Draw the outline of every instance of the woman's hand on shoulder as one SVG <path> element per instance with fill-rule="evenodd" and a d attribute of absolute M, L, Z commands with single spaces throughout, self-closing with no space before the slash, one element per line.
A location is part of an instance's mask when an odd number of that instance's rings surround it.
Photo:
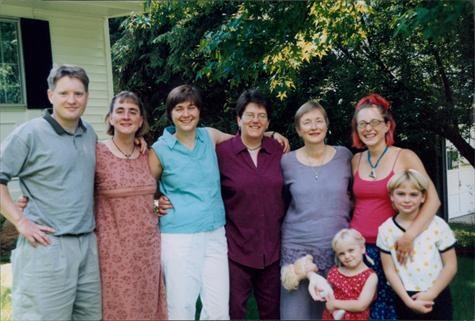
<path fill-rule="evenodd" d="M 136 137 L 134 141 L 134 144 L 138 146 L 141 154 L 145 154 L 146 153 L 148 149 L 148 145 L 144 138 L 144 137 L 140 136 L 142 137 Z"/>
<path fill-rule="evenodd" d="M 274 131 L 269 131 L 271 132 L 266 132 L 263 134 L 267 137 L 272 138 L 276 141 L 281 145 L 283 149 L 283 153 L 288 153 L 290 150 L 290 145 L 289 141 L 286 137 L 279 133 Z"/>

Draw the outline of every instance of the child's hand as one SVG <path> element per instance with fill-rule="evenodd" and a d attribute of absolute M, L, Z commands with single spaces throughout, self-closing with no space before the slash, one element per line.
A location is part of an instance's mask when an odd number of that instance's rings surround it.
<path fill-rule="evenodd" d="M 326 308 L 327 310 L 333 312 L 334 309 L 335 311 L 335 304 L 334 306 L 335 300 L 333 293 L 331 293 L 326 296 L 326 304 L 325 302 Z"/>
<path fill-rule="evenodd" d="M 409 308 L 417 313 L 421 314 L 425 314 L 431 312 L 433 307 L 434 303 L 433 301 L 423 300 L 411 300 L 409 304 L 408 305 Z"/>
<path fill-rule="evenodd" d="M 326 279 L 314 272 L 312 272 L 308 274 L 309 284 L 308 289 L 309 293 L 314 301 L 325 301 L 326 297 L 331 293 L 333 292 L 330 286 L 327 282 Z"/>

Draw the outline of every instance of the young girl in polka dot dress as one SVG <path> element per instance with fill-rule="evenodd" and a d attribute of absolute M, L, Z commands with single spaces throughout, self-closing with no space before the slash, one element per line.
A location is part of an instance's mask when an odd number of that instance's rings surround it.
<path fill-rule="evenodd" d="M 379 228 L 377 242 L 385 275 L 395 293 L 399 297 L 396 301 L 396 311 L 399 319 L 409 320 L 452 320 L 452 309 L 451 298 L 448 286 L 455 275 L 457 270 L 457 261 L 454 247 L 456 240 L 447 223 L 436 215 L 430 224 L 414 241 L 414 257 L 404 265 L 400 265 L 396 257 L 395 242 L 409 227 L 418 216 L 420 208 L 424 202 L 429 184 L 429 178 L 412 168 L 395 174 L 388 183 L 388 188 L 391 200 L 398 213 L 393 217 L 386 220 Z"/>
<path fill-rule="evenodd" d="M 333 250 L 335 251 L 335 258 L 337 265 L 331 268 L 327 276 L 327 280 L 333 288 L 333 295 L 329 294 L 326 298 L 326 309 L 322 316 L 322 320 L 334 320 L 332 312 L 336 310 L 345 310 L 344 315 L 338 319 L 345 320 L 369 320 L 369 308 L 371 303 L 375 297 L 378 279 L 376 273 L 364 263 L 363 258 L 365 254 L 365 240 L 361 234 L 354 229 L 341 229 L 334 237 L 332 243 Z"/>

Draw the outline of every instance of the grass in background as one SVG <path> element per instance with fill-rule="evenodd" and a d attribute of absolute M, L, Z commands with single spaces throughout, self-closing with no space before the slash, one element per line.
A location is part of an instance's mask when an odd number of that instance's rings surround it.
<path fill-rule="evenodd" d="M 11 292 L 10 288 L 2 287 L 0 285 L 0 320 L 4 321 L 11 320 Z"/>
<path fill-rule="evenodd" d="M 458 271 L 456 276 L 450 286 L 451 291 L 454 314 L 453 313 L 454 320 L 475 320 L 475 312 L 474 308 L 475 294 L 475 260 L 473 257 L 463 256 L 458 256 Z"/>
<path fill-rule="evenodd" d="M 463 248 L 472 251 L 472 255 L 474 254 L 473 251 L 475 247 L 475 225 L 466 224 L 460 223 L 451 223 L 449 224 L 454 233 L 457 240 L 457 248 Z"/>
<path fill-rule="evenodd" d="M 475 296 L 475 259 L 473 251 L 475 247 L 475 226 L 471 225 L 456 223 L 451 223 L 450 226 L 453 229 L 457 239 L 457 252 L 461 248 L 464 255 L 458 255 L 458 271 L 455 278 L 450 285 L 454 312 L 454 320 L 475 320 L 475 312 L 474 308 Z M 11 292 L 10 288 L 0 287 L 0 320 L 7 321 L 11 320 Z M 258 315 L 257 304 L 253 295 L 248 302 L 246 320 L 258 320 Z M 201 305 L 198 301 L 197 307 L 196 319 L 198 319 Z"/>

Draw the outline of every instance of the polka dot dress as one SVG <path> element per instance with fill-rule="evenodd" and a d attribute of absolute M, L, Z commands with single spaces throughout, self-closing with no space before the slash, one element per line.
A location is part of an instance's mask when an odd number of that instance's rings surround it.
<path fill-rule="evenodd" d="M 371 269 L 369 268 L 353 276 L 347 276 L 341 273 L 336 267 L 332 267 L 328 274 L 327 279 L 334 291 L 335 298 L 339 300 L 353 300 L 358 299 L 367 280 L 371 274 L 376 273 Z M 346 312 L 341 320 L 369 320 L 369 308 L 361 312 Z M 331 313 L 327 310 L 325 310 L 322 316 L 323 320 L 333 320 Z"/>

